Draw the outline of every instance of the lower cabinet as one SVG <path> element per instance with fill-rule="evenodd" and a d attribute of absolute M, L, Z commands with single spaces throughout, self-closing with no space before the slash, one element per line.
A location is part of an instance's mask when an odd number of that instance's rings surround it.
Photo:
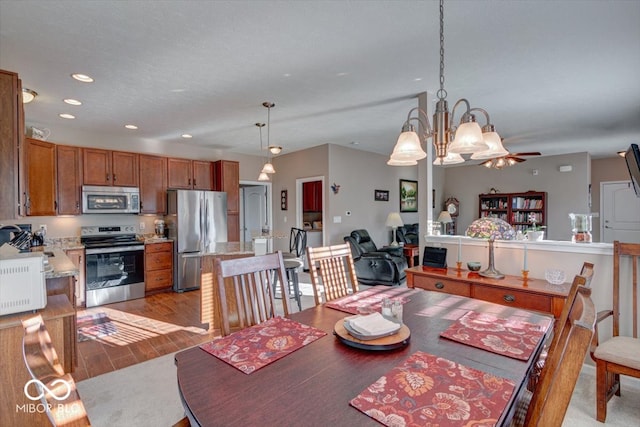
<path fill-rule="evenodd" d="M 160 242 L 158 243 L 149 243 L 145 245 L 145 292 L 150 292 L 170 290 L 173 284 L 173 242 Z"/>
<path fill-rule="evenodd" d="M 85 268 L 84 249 L 69 249 L 65 251 L 67 256 L 78 269 L 79 273 L 77 276 L 74 276 L 75 282 L 75 302 L 74 306 L 79 307 L 86 307 L 85 290 Z"/>

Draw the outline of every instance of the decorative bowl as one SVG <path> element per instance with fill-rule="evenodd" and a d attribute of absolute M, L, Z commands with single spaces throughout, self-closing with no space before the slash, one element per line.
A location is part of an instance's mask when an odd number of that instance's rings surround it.
<path fill-rule="evenodd" d="M 563 284 L 565 280 L 565 273 L 563 270 L 557 269 L 549 269 L 545 270 L 545 279 L 550 283 L 556 285 Z"/>
<path fill-rule="evenodd" d="M 474 272 L 479 271 L 481 267 L 481 263 L 479 262 L 467 262 L 467 266 L 469 270 Z"/>

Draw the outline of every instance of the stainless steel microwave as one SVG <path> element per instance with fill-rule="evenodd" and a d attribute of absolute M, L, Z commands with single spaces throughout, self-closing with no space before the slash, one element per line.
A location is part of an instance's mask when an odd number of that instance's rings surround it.
<path fill-rule="evenodd" d="M 87 214 L 124 213 L 131 214 L 136 214 L 140 212 L 140 192 L 138 187 L 95 186 L 82 186 L 82 213 Z"/>

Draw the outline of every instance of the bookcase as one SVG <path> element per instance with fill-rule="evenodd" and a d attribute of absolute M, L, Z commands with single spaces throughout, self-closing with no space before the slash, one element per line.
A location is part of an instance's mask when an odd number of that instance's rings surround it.
<path fill-rule="evenodd" d="M 501 193 L 479 194 L 479 218 L 490 217 L 494 217 L 499 218 L 511 224 L 516 231 L 519 230 L 524 231 L 532 225 L 529 219 L 530 215 L 535 217 L 537 226 L 546 226 L 547 192 L 542 192 L 530 191 L 522 193 Z"/>

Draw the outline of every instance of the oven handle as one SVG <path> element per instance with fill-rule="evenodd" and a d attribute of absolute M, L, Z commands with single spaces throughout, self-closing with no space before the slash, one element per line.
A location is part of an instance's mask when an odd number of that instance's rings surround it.
<path fill-rule="evenodd" d="M 116 247 L 100 248 L 86 249 L 86 254 L 89 255 L 93 254 L 114 253 L 121 252 L 140 251 L 144 251 L 144 245 L 133 245 L 131 246 L 120 246 Z"/>

